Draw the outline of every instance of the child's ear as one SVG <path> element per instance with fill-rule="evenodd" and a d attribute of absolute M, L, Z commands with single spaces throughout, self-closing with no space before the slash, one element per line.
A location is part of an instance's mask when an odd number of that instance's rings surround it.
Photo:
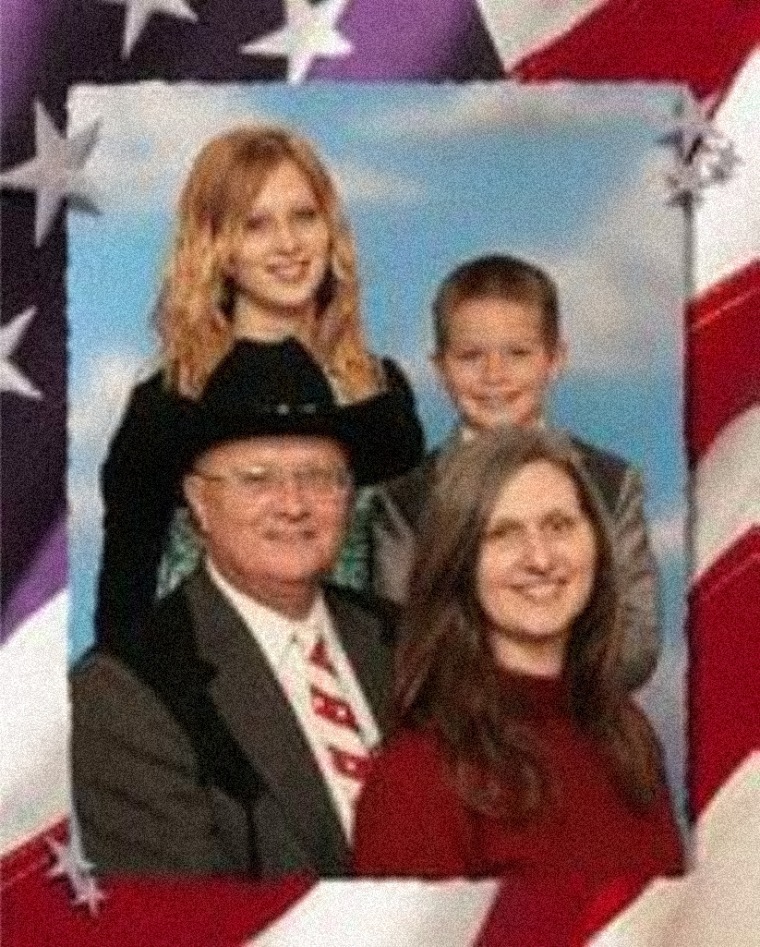
<path fill-rule="evenodd" d="M 568 346 L 564 339 L 559 338 L 556 344 L 552 357 L 552 379 L 556 380 L 563 374 L 566 368 L 568 360 Z"/>

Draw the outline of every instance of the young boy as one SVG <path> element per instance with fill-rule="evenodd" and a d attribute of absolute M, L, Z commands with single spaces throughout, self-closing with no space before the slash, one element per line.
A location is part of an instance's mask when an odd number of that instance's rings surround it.
<path fill-rule="evenodd" d="M 373 526 L 374 582 L 376 591 L 398 602 L 405 601 L 418 520 L 448 446 L 501 425 L 533 426 L 545 424 L 549 393 L 566 364 L 567 352 L 560 335 L 557 290 L 552 280 L 539 268 L 510 256 L 494 255 L 471 260 L 455 269 L 442 283 L 433 304 L 435 343 L 433 362 L 438 377 L 456 409 L 460 423 L 446 446 L 431 453 L 410 473 L 385 485 L 377 495 L 377 512 Z M 622 458 L 572 438 L 603 497 L 613 521 L 623 600 L 625 684 L 630 690 L 640 686 L 652 675 L 660 650 L 656 566 L 649 545 L 643 506 L 643 484 L 639 472 Z"/>

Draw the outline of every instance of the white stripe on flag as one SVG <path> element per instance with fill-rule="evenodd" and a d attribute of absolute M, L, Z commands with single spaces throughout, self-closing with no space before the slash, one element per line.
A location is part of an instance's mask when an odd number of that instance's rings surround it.
<path fill-rule="evenodd" d="M 61 591 L 22 624 L 0 650 L 0 689 L 4 710 L 0 718 L 0 804 L 2 811 L 0 822 L 0 855 L 68 812 L 70 796 L 69 761 L 68 757 L 69 713 L 67 681 L 67 622 L 69 599 L 67 591 Z"/>
<path fill-rule="evenodd" d="M 724 853 L 731 857 L 743 851 L 752 855 L 760 869 L 760 751 L 755 751 L 746 758 L 707 806 L 696 826 L 694 847 L 697 865 L 719 853 Z M 760 911 L 760 885 L 758 885 L 758 908 Z"/>
<path fill-rule="evenodd" d="M 697 207 L 694 267 L 696 294 L 700 294 L 717 282 L 741 270 L 760 255 L 760 50 L 747 61 L 714 118 L 717 129 L 734 145 L 740 161 L 727 181 L 708 188 L 704 193 L 704 201 Z"/>
<path fill-rule="evenodd" d="M 658 878 L 651 882 L 633 904 L 606 927 L 588 943 L 586 947 L 667 947 L 669 942 L 665 939 L 683 890 L 683 881 Z"/>
<path fill-rule="evenodd" d="M 760 407 L 755 407 L 743 413 L 723 429 L 697 466 L 694 478 L 693 495 L 695 522 L 693 533 L 693 582 L 699 581 L 700 575 L 753 526 L 760 524 Z"/>
<path fill-rule="evenodd" d="M 319 884 L 265 932 L 249 942 L 248 947 L 291 947 L 298 944 L 321 947 L 390 947 L 470 947 L 477 939 L 499 888 L 499 881 L 466 882 L 458 881 L 434 883 L 407 881 L 356 880 L 352 881 L 325 881 Z"/>
<path fill-rule="evenodd" d="M 696 831 L 698 843 L 696 865 L 683 880 L 655 880 L 632 905 L 592 939 L 587 947 L 749 947 L 758 943 L 760 927 L 760 817 L 760 751 L 749 756 L 722 787 L 700 816 Z"/>

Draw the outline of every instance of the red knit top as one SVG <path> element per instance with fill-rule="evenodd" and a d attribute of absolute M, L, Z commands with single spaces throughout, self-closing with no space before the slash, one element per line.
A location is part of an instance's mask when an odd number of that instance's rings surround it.
<path fill-rule="evenodd" d="M 467 807 L 453 787 L 443 745 L 435 734 L 426 730 L 406 730 L 397 734 L 379 754 L 359 801 L 355 829 L 354 869 L 357 874 L 375 876 L 413 876 L 427 878 L 500 876 L 507 873 L 580 874 L 590 886 L 602 885 L 620 875 L 652 876 L 682 871 L 682 848 L 667 789 L 663 784 L 651 809 L 640 814 L 627 803 L 614 782 L 611 766 L 590 737 L 583 733 L 570 715 L 564 689 L 558 680 L 511 675 L 506 679 L 513 693 L 518 689 L 524 710 L 553 786 L 543 811 L 532 821 L 518 825 L 477 813 Z"/>

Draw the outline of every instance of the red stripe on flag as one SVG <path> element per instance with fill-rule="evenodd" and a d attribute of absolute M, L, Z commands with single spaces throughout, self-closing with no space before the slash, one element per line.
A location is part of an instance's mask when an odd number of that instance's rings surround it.
<path fill-rule="evenodd" d="M 689 705 L 689 793 L 694 816 L 701 812 L 721 785 L 749 753 L 760 748 L 760 595 L 760 528 L 754 527 L 703 574 L 690 596 L 689 644 L 690 648 Z"/>
<path fill-rule="evenodd" d="M 686 83 L 699 98 L 723 94 L 760 39 L 760 4 L 754 0 L 647 0 L 610 0 L 606 4 L 592 11 L 561 38 L 520 61 L 512 70 L 512 75 L 525 82 L 560 80 L 593 81 L 662 81 Z"/>
<path fill-rule="evenodd" d="M 690 303 L 687 310 L 689 390 L 687 401 L 687 428 L 690 458 L 693 465 L 697 462 L 725 426 L 760 400 L 760 262 L 755 262 L 715 286 Z"/>
<path fill-rule="evenodd" d="M 9 947 L 201 947 L 237 947 L 275 921 L 309 891 L 316 880 L 305 876 L 290 876 L 277 882 L 255 883 L 228 877 L 206 877 L 201 879 L 135 876 L 109 876 L 98 881 L 105 897 L 95 918 L 82 907 L 74 907 L 66 881 L 47 877 L 53 860 L 43 839 L 52 834 L 60 841 L 66 834 L 61 823 L 54 832 L 40 836 L 2 860 L 3 944 Z"/>
<path fill-rule="evenodd" d="M 16 884 L 28 874 L 47 870 L 52 864 L 52 859 L 46 839 L 53 839 L 59 842 L 64 842 L 68 837 L 68 820 L 64 819 L 52 825 L 48 829 L 34 836 L 13 850 L 3 856 L 0 862 L 0 891 L 4 891 Z"/>
<path fill-rule="evenodd" d="M 583 906 L 588 903 L 590 893 L 587 883 L 581 875 L 558 876 L 507 877 L 503 881 L 474 947 L 505 947 L 509 945 L 539 945 L 543 947 L 567 947 L 573 943 L 573 937 L 581 919 Z"/>
<path fill-rule="evenodd" d="M 651 881 L 649 877 L 633 874 L 616 878 L 598 892 L 586 905 L 573 934 L 572 947 L 585 947 L 590 939 L 597 934 L 633 903 Z"/>
<path fill-rule="evenodd" d="M 580 874 L 510 877 L 504 879 L 474 947 L 504 947 L 508 945 L 525 945 L 529 947 L 582 947 L 634 901 L 651 880 L 649 876 L 633 873 L 616 877 L 601 887 L 594 887 Z"/>

